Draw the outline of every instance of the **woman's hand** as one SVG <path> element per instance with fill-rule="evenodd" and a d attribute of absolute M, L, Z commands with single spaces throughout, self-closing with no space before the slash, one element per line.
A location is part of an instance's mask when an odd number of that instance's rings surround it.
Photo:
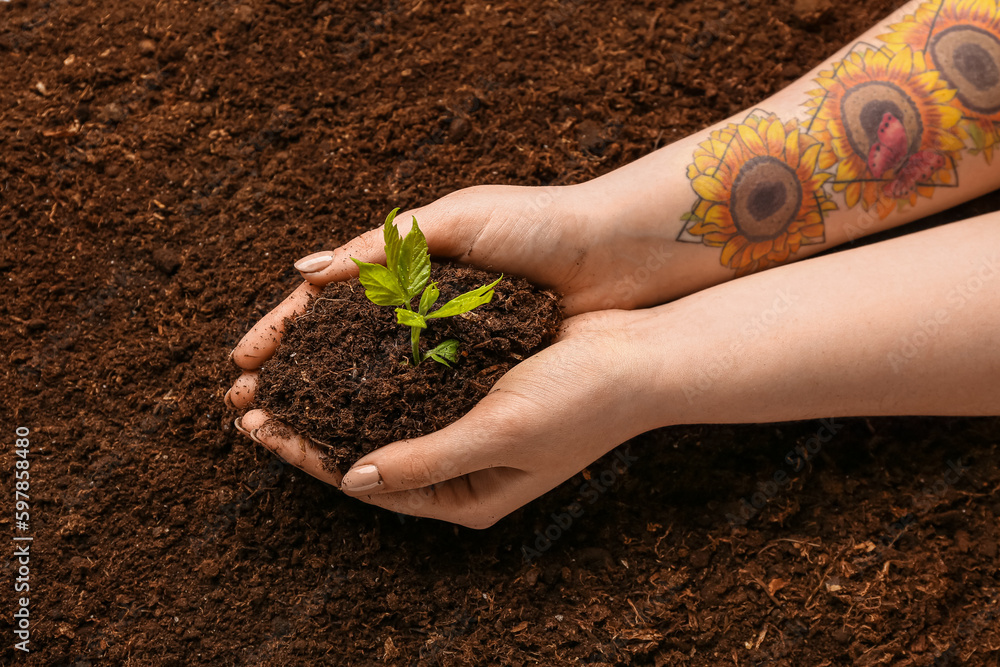
<path fill-rule="evenodd" d="M 644 280 L 628 280 L 637 267 L 653 264 L 653 271 L 666 268 L 668 252 L 650 253 L 668 242 L 647 228 L 643 221 L 620 222 L 610 204 L 595 196 L 589 184 L 555 187 L 478 186 L 457 191 L 424 207 L 404 212 L 395 218 L 404 237 L 415 215 L 427 240 L 431 256 L 450 259 L 485 270 L 521 276 L 538 285 L 554 289 L 563 296 L 562 306 L 568 315 L 614 308 L 627 309 L 663 301 L 649 268 L 639 274 Z M 317 286 L 357 276 L 358 270 L 351 257 L 367 262 L 385 263 L 382 228 L 377 228 L 334 250 L 314 253 L 295 263 L 305 280 Z"/>
<path fill-rule="evenodd" d="M 433 487 L 435 501 L 422 501 L 422 510 L 412 512 L 478 525 L 493 521 L 568 477 L 634 432 L 619 437 L 622 425 L 604 416 L 600 420 L 616 427 L 577 429 L 575 425 L 594 418 L 594 406 L 587 401 L 590 394 L 604 392 L 599 400 L 611 401 L 613 395 L 624 396 L 629 384 L 607 385 L 607 378 L 620 376 L 611 365 L 611 340 L 620 338 L 605 332 L 605 349 L 582 350 L 595 335 L 576 333 L 596 322 L 626 318 L 625 313 L 604 313 L 571 320 L 558 344 L 513 369 L 469 416 L 438 434 L 381 449 L 362 461 L 397 454 L 462 433 L 471 439 L 477 431 L 484 437 L 507 430 L 508 438 L 479 444 L 479 457 L 458 466 L 454 456 L 468 448 L 439 449 L 436 461 L 457 464 L 448 478 L 468 479 L 467 497 L 446 489 L 463 489 L 458 482 Z M 407 234 L 413 215 L 418 219 L 433 256 L 446 257 L 487 270 L 518 275 L 561 292 L 564 311 L 570 315 L 612 308 L 629 308 L 645 304 L 653 295 L 629 283 L 630 267 L 648 265 L 653 239 L 637 230 L 618 225 L 588 195 L 585 186 L 547 187 L 480 186 L 459 191 L 429 205 L 397 216 L 401 234 Z M 225 396 L 231 408 L 249 408 L 256 390 L 257 371 L 280 344 L 285 319 L 304 313 L 309 297 L 317 295 L 326 283 L 357 276 L 357 267 L 349 258 L 378 263 L 385 262 L 382 230 L 377 228 L 334 250 L 314 253 L 295 264 L 307 281 L 255 325 L 234 349 L 231 359 L 244 371 Z M 318 451 L 307 441 L 255 409 L 236 422 L 240 429 L 284 458 L 325 482 L 340 485 L 340 475 L 322 469 Z M 444 468 L 435 476 L 398 475 L 398 459 L 385 459 L 390 467 L 377 493 L 356 491 L 368 468 L 353 467 L 343 488 L 347 493 L 371 495 L 371 501 L 388 506 L 415 502 L 418 487 L 437 484 Z M 583 443 L 573 457 L 560 449 L 551 462 L 537 446 L 538 437 L 567 448 L 571 443 Z M 471 510 L 465 500 L 490 499 L 469 521 L 460 520 Z M 490 460 L 516 443 L 522 443 L 509 452 L 522 458 Z M 582 370 L 579 376 L 568 376 L 564 362 Z M 529 412 L 538 416 L 530 427 L 520 416 Z M 468 467 L 486 461 L 481 472 Z M 645 268 L 646 283 L 656 285 Z"/>
<path fill-rule="evenodd" d="M 343 477 L 324 469 L 320 449 L 258 409 L 246 413 L 240 425 L 256 441 L 290 463 L 364 501 L 396 512 L 440 519 L 475 528 L 488 527 L 507 514 L 558 485 L 625 440 L 657 425 L 649 421 L 660 412 L 650 389 L 649 369 L 632 325 L 645 316 L 625 311 L 604 311 L 567 319 L 556 343 L 511 369 L 465 417 L 430 435 L 383 446 L 359 460 Z"/>
<path fill-rule="evenodd" d="M 456 192 L 426 206 L 396 216 L 402 235 L 408 233 L 413 215 L 417 217 L 433 257 L 446 257 L 487 270 L 517 275 L 562 293 L 562 309 L 568 316 L 603 309 L 629 309 L 663 300 L 662 285 L 655 274 L 667 269 L 668 259 L 665 242 L 639 224 L 621 224 L 612 212 L 602 210 L 601 199 L 586 185 L 553 187 L 478 186 Z M 284 320 L 304 312 L 309 297 L 318 294 L 324 284 L 357 276 L 358 268 L 349 258 L 376 263 L 385 262 L 382 229 L 377 228 L 336 249 L 315 253 L 295 262 L 306 281 L 246 334 L 233 352 L 232 359 L 244 372 L 226 396 L 236 408 L 250 404 L 256 384 L 256 372 L 280 344 Z"/>

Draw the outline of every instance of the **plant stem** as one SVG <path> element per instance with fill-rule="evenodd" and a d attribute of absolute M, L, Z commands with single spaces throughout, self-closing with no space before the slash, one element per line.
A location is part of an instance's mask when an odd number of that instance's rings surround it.
<path fill-rule="evenodd" d="M 411 328 L 411 343 L 413 358 L 413 365 L 415 366 L 420 364 L 421 360 L 419 348 L 420 328 L 415 326 Z"/>
<path fill-rule="evenodd" d="M 411 348 L 413 356 L 413 365 L 416 366 L 421 362 L 421 358 L 419 349 L 420 327 L 411 326 Z M 402 305 L 408 310 L 413 311 L 412 305 L 410 302 L 406 302 Z"/>

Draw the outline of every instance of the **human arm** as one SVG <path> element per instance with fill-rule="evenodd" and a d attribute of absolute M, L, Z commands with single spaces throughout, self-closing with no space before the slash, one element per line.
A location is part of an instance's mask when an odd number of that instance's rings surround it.
<path fill-rule="evenodd" d="M 398 216 L 404 233 L 413 214 L 419 217 L 433 254 L 492 270 L 516 274 L 560 291 L 568 315 L 608 308 L 634 308 L 662 303 L 748 272 L 800 258 L 841 243 L 916 219 L 1000 187 L 1000 172 L 993 155 L 1000 138 L 1000 10 L 994 4 L 947 1 L 920 6 L 912 1 L 795 83 L 753 108 L 588 183 L 543 187 L 483 186 L 466 189 Z M 351 257 L 371 262 L 383 261 L 378 228 L 332 251 L 316 252 L 297 263 L 307 283 L 246 335 L 234 352 L 234 361 L 250 373 L 235 384 L 236 403 L 252 398 L 253 373 L 278 344 L 283 320 L 299 312 L 315 287 L 357 275 Z M 898 121 L 880 130 L 887 113 Z M 974 33 L 971 45 L 954 37 Z"/>
<path fill-rule="evenodd" d="M 782 267 L 706 290 L 658 308 L 636 311 L 607 311 L 571 318 L 558 343 L 513 368 L 467 416 L 434 434 L 382 447 L 359 460 L 342 480 L 345 493 L 388 509 L 483 528 L 566 479 L 627 438 L 652 428 L 687 423 L 738 423 L 860 415 L 1000 415 L 1000 212 L 893 240 Z M 310 473 L 333 483 L 339 481 L 323 470 L 318 451 L 287 440 L 269 426 L 264 412 L 250 411 L 243 424 L 257 430 L 258 441 Z"/>
<path fill-rule="evenodd" d="M 480 187 L 458 193 L 415 211 L 436 255 L 521 275 L 562 292 L 570 314 L 606 308 L 632 308 L 659 304 L 742 274 L 794 260 L 870 233 L 908 222 L 1000 187 L 1000 169 L 992 159 L 1000 126 L 1000 12 L 994 2 L 910 2 L 794 83 L 754 107 L 592 181 L 568 187 L 524 188 Z M 317 284 L 354 275 L 350 254 L 372 262 L 381 259 L 377 231 L 334 251 L 317 254 L 333 259 L 326 269 L 303 271 L 304 278 Z"/>

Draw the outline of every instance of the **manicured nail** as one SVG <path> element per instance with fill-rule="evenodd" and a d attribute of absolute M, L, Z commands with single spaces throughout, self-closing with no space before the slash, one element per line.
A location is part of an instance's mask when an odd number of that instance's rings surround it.
<path fill-rule="evenodd" d="M 382 484 L 381 477 L 377 467 L 371 464 L 367 464 L 350 469 L 342 480 L 342 490 L 353 492 L 363 492 L 376 488 Z"/>
<path fill-rule="evenodd" d="M 237 417 L 234 421 L 234 426 L 237 430 L 237 431 L 246 436 L 250 437 L 250 432 L 242 426 L 241 417 Z"/>
<path fill-rule="evenodd" d="M 303 273 L 313 273 L 321 271 L 329 266 L 333 260 L 333 255 L 328 252 L 317 252 L 300 259 L 294 263 L 294 267 L 299 271 Z"/>
<path fill-rule="evenodd" d="M 231 394 L 233 390 L 231 387 L 224 396 L 224 402 L 226 406 L 230 409 L 236 409 L 231 399 Z"/>

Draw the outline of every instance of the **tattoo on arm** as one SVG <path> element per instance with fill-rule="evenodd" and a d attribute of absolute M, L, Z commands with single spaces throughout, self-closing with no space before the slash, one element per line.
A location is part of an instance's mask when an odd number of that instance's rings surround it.
<path fill-rule="evenodd" d="M 931 198 L 938 187 L 958 187 L 957 163 L 964 154 L 980 155 L 991 165 L 994 148 L 1000 146 L 1000 10 L 997 0 L 931 0 L 890 28 L 891 32 L 881 36 L 882 47 L 858 42 L 847 56 L 819 74 L 805 102 L 805 120 L 785 120 L 757 108 L 742 121 L 714 131 L 695 151 L 687 175 L 697 196 L 677 240 L 721 248 L 720 263 L 742 275 L 785 261 L 804 245 L 823 243 L 826 219 L 830 211 L 858 207 L 880 219 L 923 198 Z"/>

